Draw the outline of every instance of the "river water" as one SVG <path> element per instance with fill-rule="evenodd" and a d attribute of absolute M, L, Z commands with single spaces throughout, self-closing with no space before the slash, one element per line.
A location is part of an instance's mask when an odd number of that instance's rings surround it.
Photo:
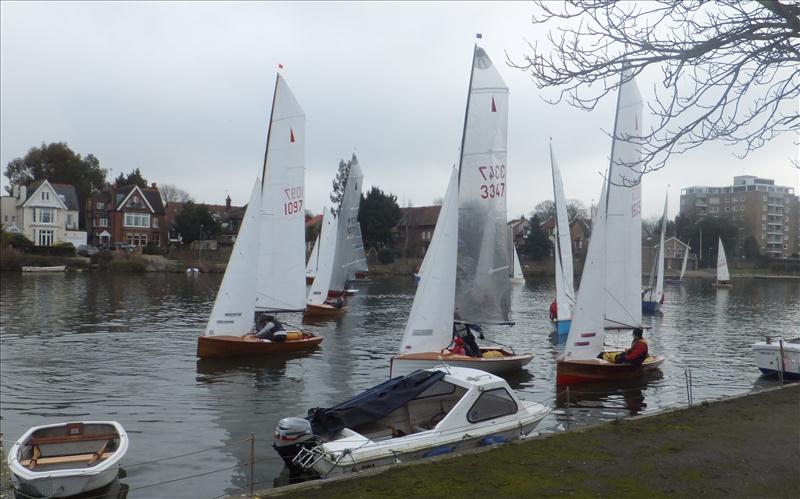
<path fill-rule="evenodd" d="M 70 420 L 118 420 L 130 434 L 131 446 L 123 462 L 130 497 L 214 497 L 227 493 L 246 493 L 250 485 L 251 434 L 255 434 L 255 489 L 286 483 L 287 473 L 271 446 L 272 431 L 281 417 L 304 414 L 309 407 L 331 406 L 387 378 L 389 357 L 396 351 L 416 288 L 409 277 L 382 278 L 359 284 L 360 292 L 349 300 L 349 314 L 336 321 L 304 325 L 325 338 L 320 349 L 309 355 L 279 360 L 200 361 L 195 357 L 196 341 L 209 315 L 222 275 L 68 273 L 48 275 L 3 273 L 0 297 L 0 425 L 6 450 L 30 426 Z M 687 374 L 691 374 L 694 403 L 774 386 L 777 382 L 759 377 L 749 345 L 767 336 L 800 334 L 800 280 L 738 280 L 733 289 L 713 289 L 708 280 L 689 280 L 682 284 L 667 284 L 662 314 L 644 319 L 651 350 L 667 357 L 660 374 L 640 383 L 624 386 L 580 385 L 566 393 L 555 384 L 555 357 L 564 349 L 549 338 L 548 307 L 554 294 L 553 284 L 541 281 L 513 288 L 514 327 L 491 331 L 490 337 L 519 351 L 534 351 L 535 357 L 524 372 L 509 381 L 524 399 L 539 401 L 555 409 L 537 428 L 543 433 L 560 431 L 632 414 L 648 413 L 687 405 Z M 287 313 L 283 322 L 298 324 L 302 317 Z M 627 346 L 628 335 L 606 341 Z"/>

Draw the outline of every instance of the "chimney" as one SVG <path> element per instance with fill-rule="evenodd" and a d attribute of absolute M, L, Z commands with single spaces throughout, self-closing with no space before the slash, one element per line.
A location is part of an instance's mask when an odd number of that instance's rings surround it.
<path fill-rule="evenodd" d="M 229 195 L 226 198 L 226 211 L 230 209 L 231 205 L 231 199 Z"/>
<path fill-rule="evenodd" d="M 154 182 L 151 184 L 151 188 L 153 189 L 157 189 L 157 184 L 158 183 Z"/>
<path fill-rule="evenodd" d="M 18 205 L 20 205 L 26 201 L 27 197 L 27 187 L 23 185 L 22 184 L 19 188 L 19 192 Z"/>
<path fill-rule="evenodd" d="M 19 197 L 19 185 L 14 184 L 12 191 L 12 195 L 15 200 L 17 200 Z"/>

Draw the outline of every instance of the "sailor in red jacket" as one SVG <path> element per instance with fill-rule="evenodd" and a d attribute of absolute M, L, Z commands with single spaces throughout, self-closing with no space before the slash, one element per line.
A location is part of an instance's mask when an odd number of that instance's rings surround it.
<path fill-rule="evenodd" d="M 549 308 L 549 312 L 550 320 L 557 320 L 557 302 L 555 299 L 551 304 Z"/>
<path fill-rule="evenodd" d="M 619 364 L 621 363 L 633 365 L 639 365 L 648 357 L 648 347 L 647 343 L 643 338 L 643 332 L 642 328 L 633 328 L 633 339 L 631 347 L 616 357 L 615 362 Z"/>

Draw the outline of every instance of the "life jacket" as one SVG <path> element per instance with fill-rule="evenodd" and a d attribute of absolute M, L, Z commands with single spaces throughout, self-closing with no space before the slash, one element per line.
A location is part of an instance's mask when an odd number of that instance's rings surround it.
<path fill-rule="evenodd" d="M 647 358 L 648 354 L 648 346 L 647 342 L 643 339 L 637 339 L 632 342 L 631 352 L 625 355 L 625 361 L 632 365 L 639 365 Z M 636 354 L 636 356 L 632 357 L 630 356 L 634 353 L 633 350 L 642 350 Z M 641 345 L 645 348 L 637 348 L 638 345 Z"/>

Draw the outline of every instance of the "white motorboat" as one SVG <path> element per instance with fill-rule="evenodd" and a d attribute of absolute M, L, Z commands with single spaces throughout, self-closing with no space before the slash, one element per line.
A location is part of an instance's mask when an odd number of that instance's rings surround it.
<path fill-rule="evenodd" d="M 538 403 L 521 401 L 504 379 L 477 369 L 441 366 L 390 379 L 335 407 L 310 411 L 306 418 L 284 418 L 276 427 L 274 447 L 287 463 L 303 469 L 312 469 L 323 477 L 447 454 L 467 448 L 499 444 L 525 438 L 550 410 Z"/>
<path fill-rule="evenodd" d="M 115 421 L 88 421 L 52 424 L 34 427 L 27 431 L 12 447 L 8 456 L 8 462 L 16 489 L 26 495 L 37 497 L 66 497 L 99 489 L 111 483 L 118 475 L 120 462 L 128 448 L 128 437 L 122 426 Z"/>
<path fill-rule="evenodd" d="M 781 338 L 773 339 L 768 337 L 765 342 L 758 342 L 752 345 L 757 367 L 766 375 L 774 375 L 779 374 L 782 370 L 784 379 L 800 379 L 800 338 L 786 339 Z"/>

